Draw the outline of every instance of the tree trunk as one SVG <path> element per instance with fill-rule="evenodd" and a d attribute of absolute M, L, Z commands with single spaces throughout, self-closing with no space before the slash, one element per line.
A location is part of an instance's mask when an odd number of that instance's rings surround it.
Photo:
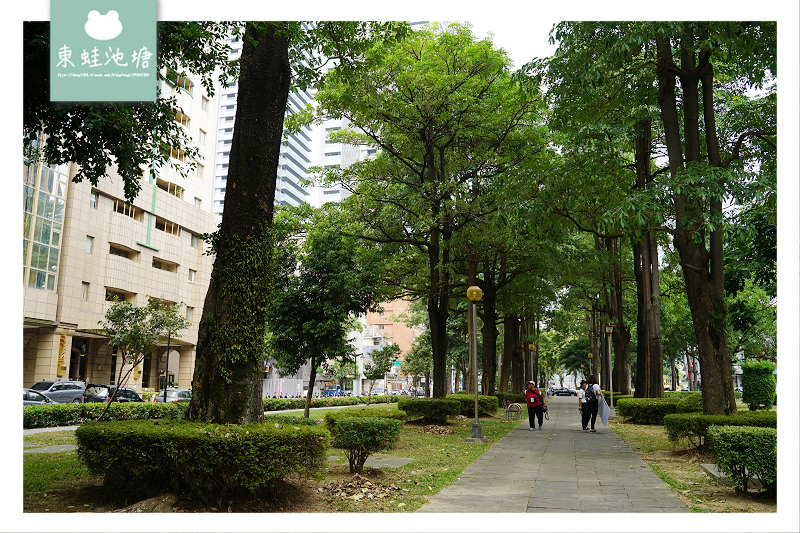
<path fill-rule="evenodd" d="M 649 384 L 650 364 L 648 322 L 648 307 L 649 299 L 647 298 L 649 282 L 649 270 L 646 266 L 649 262 L 648 256 L 649 248 L 645 246 L 644 237 L 641 241 L 633 243 L 634 271 L 636 281 L 637 295 L 637 361 L 635 397 L 640 398 L 649 398 L 650 390 Z"/>
<path fill-rule="evenodd" d="M 503 328 L 504 332 L 503 339 L 503 352 L 500 371 L 500 380 L 499 389 L 501 393 L 506 393 L 510 392 L 508 387 L 511 374 L 511 367 L 512 357 L 516 344 L 516 330 L 518 323 L 516 315 L 506 315 L 503 319 Z"/>
<path fill-rule="evenodd" d="M 609 390 L 613 387 L 616 391 L 620 391 L 624 394 L 630 394 L 631 369 L 630 364 L 630 342 L 631 334 L 626 324 L 623 309 L 623 285 L 619 242 L 618 238 L 607 239 L 609 253 L 613 253 L 614 259 L 611 269 L 611 285 L 609 314 L 611 322 L 616 325 L 611 339 L 614 355 L 613 364 L 610 360 L 612 378 L 609 383 Z"/>
<path fill-rule="evenodd" d="M 634 269 L 637 287 L 637 301 L 638 305 L 637 322 L 637 378 L 636 397 L 663 397 L 662 376 L 663 346 L 660 324 L 660 293 L 658 251 L 655 237 L 652 231 L 646 230 L 639 241 L 633 243 L 634 261 Z M 644 190 L 654 180 L 651 172 L 652 128 L 649 120 L 642 120 L 637 127 L 638 133 L 635 143 L 635 162 L 637 178 L 636 188 Z"/>
<path fill-rule="evenodd" d="M 521 339 L 520 322 L 517 316 L 512 316 L 511 332 L 512 342 L 510 358 L 511 368 L 511 392 L 515 393 L 519 393 L 523 392 L 525 388 L 524 377 L 525 372 L 524 365 L 524 358 Z"/>
<path fill-rule="evenodd" d="M 481 381 L 484 394 L 493 395 L 496 387 L 497 359 L 497 339 L 499 334 L 497 328 L 497 323 L 498 317 L 496 307 L 497 292 L 495 287 L 491 286 L 491 279 L 484 273 L 484 281 L 486 285 L 483 294 L 483 311 L 481 332 L 481 336 L 483 341 L 481 354 L 483 371 Z"/>
<path fill-rule="evenodd" d="M 716 201 L 704 212 L 682 195 L 676 194 L 674 198 L 675 203 L 676 223 L 673 242 L 679 254 L 695 333 L 697 340 L 703 392 L 703 409 L 705 414 L 736 414 L 736 409 L 725 328 L 725 309 L 723 289 L 720 285 L 722 264 L 721 249 L 721 235 L 712 235 L 711 252 L 705 248 L 705 233 L 701 223 L 716 207 Z M 701 162 L 698 91 L 699 75 L 693 54 L 694 36 L 689 30 L 681 39 L 681 66 L 680 71 L 672 60 L 670 41 L 666 39 L 657 39 L 658 81 L 658 98 L 661 110 L 671 174 L 676 177 L 684 167 L 684 158 L 687 164 Z M 676 74 L 680 80 L 683 99 L 682 109 L 684 118 L 683 139 L 681 135 L 676 94 Z M 712 103 L 705 99 L 706 123 L 713 114 Z M 684 156 L 682 144 L 686 151 Z"/>
<path fill-rule="evenodd" d="M 442 246 L 443 235 L 440 229 L 434 228 L 431 233 L 431 241 L 428 248 L 428 254 L 430 278 L 430 285 L 427 303 L 431 336 L 433 363 L 433 398 L 444 399 L 447 393 L 447 359 L 448 343 L 446 327 L 449 310 L 449 276 L 447 272 L 448 258 L 446 244 Z"/>
<path fill-rule="evenodd" d="M 266 315 L 272 281 L 272 255 L 273 243 L 272 224 L 274 197 L 284 118 L 290 83 L 290 69 L 287 38 L 277 36 L 278 23 L 247 23 L 243 47 L 234 134 L 231 149 L 226 200 L 216 250 L 216 257 L 199 327 L 192 397 L 189 407 L 189 418 L 208 422 L 242 424 L 263 420 L 262 377 Z"/>
<path fill-rule="evenodd" d="M 310 363 L 310 373 L 308 389 L 304 409 L 304 418 L 309 418 L 310 412 L 310 406 L 313 395 L 313 393 L 316 377 L 316 357 L 312 356 L 309 361 Z"/>

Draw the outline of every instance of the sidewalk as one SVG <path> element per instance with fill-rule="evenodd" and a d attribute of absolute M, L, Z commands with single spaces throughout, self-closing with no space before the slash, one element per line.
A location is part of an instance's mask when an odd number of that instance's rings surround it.
<path fill-rule="evenodd" d="M 416 512 L 426 513 L 524 513 L 627 513 L 690 513 L 689 509 L 612 430 L 604 426 L 598 417 L 595 434 L 582 430 L 576 397 L 553 397 L 548 404 L 549 420 L 544 420 L 543 430 L 530 431 L 527 419 L 521 423 L 464 470 L 456 482 L 440 491 Z M 487 494 L 502 496 L 497 498 L 487 498 Z"/>

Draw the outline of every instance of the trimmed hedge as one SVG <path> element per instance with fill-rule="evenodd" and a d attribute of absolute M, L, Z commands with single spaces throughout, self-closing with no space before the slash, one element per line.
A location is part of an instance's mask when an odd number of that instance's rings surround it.
<path fill-rule="evenodd" d="M 697 413 L 703 411 L 703 401 L 702 392 L 690 392 L 689 394 L 677 396 L 678 399 L 676 408 L 678 413 Z"/>
<path fill-rule="evenodd" d="M 513 403 L 518 403 L 521 405 L 526 405 L 526 399 L 523 393 L 499 393 L 494 396 L 498 399 L 498 406 L 509 405 Z"/>
<path fill-rule="evenodd" d="M 345 418 L 363 418 L 367 417 L 374 418 L 383 418 L 397 420 L 402 423 L 406 420 L 407 416 L 405 412 L 401 410 L 389 410 L 380 408 L 365 407 L 361 408 L 354 408 L 344 409 L 339 411 L 326 413 L 324 420 L 327 429 L 333 434 L 336 422 Z"/>
<path fill-rule="evenodd" d="M 708 428 L 712 426 L 743 426 L 777 428 L 777 413 L 773 411 L 748 411 L 730 415 L 707 415 L 700 413 L 673 414 L 664 416 L 663 422 L 669 439 L 674 443 L 685 438 L 694 446 L 701 447 L 708 433 Z"/>
<path fill-rule="evenodd" d="M 93 403 L 79 404 L 56 403 L 52 404 L 23 406 L 23 429 L 48 427 L 69 426 L 97 419 L 105 407 L 106 403 Z M 176 418 L 184 417 L 188 408 L 188 402 L 157 403 L 153 402 L 139 402 L 123 403 L 115 402 L 110 405 L 104 420 L 126 420 Z"/>
<path fill-rule="evenodd" d="M 356 396 L 354 397 L 334 397 L 312 398 L 310 408 L 321 408 L 367 404 L 367 396 Z M 276 411 L 296 409 L 304 409 L 306 400 L 304 396 L 303 398 L 264 398 L 263 401 L 265 411 Z M 370 404 L 383 403 L 397 403 L 401 396 L 393 395 L 373 395 L 370 400 Z"/>
<path fill-rule="evenodd" d="M 317 419 L 294 416 L 287 414 L 272 414 L 264 416 L 264 423 L 268 424 L 272 424 L 277 427 L 282 425 L 295 426 L 299 425 L 316 426 L 318 423 Z"/>
<path fill-rule="evenodd" d="M 345 450 L 348 458 L 350 473 L 362 474 L 364 464 L 369 455 L 378 451 L 394 448 L 398 442 L 401 423 L 399 420 L 382 417 L 330 417 L 326 416 L 326 424 L 332 428 L 332 447 Z"/>
<path fill-rule="evenodd" d="M 461 406 L 459 401 L 451 398 L 441 399 L 417 398 L 401 398 L 397 408 L 407 413 L 409 419 L 422 419 L 424 424 L 432 424 L 443 425 L 447 423 L 447 417 L 460 414 Z"/>
<path fill-rule="evenodd" d="M 78 442 L 77 453 L 94 475 L 103 475 L 105 488 L 121 498 L 144 498 L 166 491 L 187 492 L 207 503 L 219 503 L 232 494 L 272 487 L 290 472 L 314 477 L 323 465 L 330 436 L 326 428 L 288 425 L 277 427 L 273 424 L 223 425 L 175 420 L 136 420 L 121 422 L 86 422 L 74 432 Z"/>
<path fill-rule="evenodd" d="M 459 394 L 447 395 L 445 399 L 451 399 L 459 402 L 461 415 L 470 416 L 474 417 L 475 405 L 475 398 L 474 394 L 460 393 Z M 492 416 L 496 415 L 499 405 L 497 396 L 486 396 L 478 395 L 478 408 L 479 416 Z"/>
<path fill-rule="evenodd" d="M 708 429 L 709 442 L 716 457 L 717 467 L 728 475 L 737 491 L 746 492 L 748 487 L 748 480 L 755 476 L 772 496 L 777 494 L 777 428 L 750 427 L 712 426 Z"/>
<path fill-rule="evenodd" d="M 777 365 L 767 361 L 753 361 L 751 362 L 744 362 L 740 365 L 742 369 L 742 387 L 744 391 L 742 398 L 743 402 L 747 404 L 750 410 L 765 409 L 769 409 L 775 404 L 776 396 L 776 381 L 773 373 Z"/>
<path fill-rule="evenodd" d="M 618 415 L 625 417 L 628 421 L 636 424 L 651 425 L 662 425 L 664 416 L 677 413 L 679 398 L 677 397 L 668 398 L 626 398 L 615 401 Z"/>

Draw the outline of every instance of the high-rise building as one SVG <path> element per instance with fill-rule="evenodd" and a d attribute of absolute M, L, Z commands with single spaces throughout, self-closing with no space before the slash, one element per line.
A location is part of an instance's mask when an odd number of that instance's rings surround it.
<path fill-rule="evenodd" d="M 287 141 L 282 147 L 276 182 L 275 205 L 298 205 L 307 201 L 310 193 L 300 184 L 300 180 L 305 178 L 312 163 L 311 157 L 313 136 L 312 128 L 304 127 L 296 134 L 289 134 Z M 212 211 L 220 216 L 223 211 L 227 180 L 230 151 L 233 136 L 238 90 L 238 86 L 235 80 L 230 80 L 228 88 L 220 88 L 217 139 L 214 160 L 213 200 Z M 303 109 L 314 100 L 310 91 L 297 91 L 289 95 L 289 112 L 295 112 Z M 230 60 L 239 59 L 242 51 L 242 43 L 240 39 L 232 38 L 228 41 L 231 47 Z"/>
<path fill-rule="evenodd" d="M 77 165 L 49 166 L 34 160 L 23 161 L 23 250 L 23 386 L 45 379 L 73 379 L 99 383 L 115 383 L 123 362 L 98 325 L 115 298 L 143 307 L 149 296 L 180 304 L 180 311 L 192 324 L 171 340 L 168 355 L 165 342 L 134 369 L 129 383 L 140 390 L 158 389 L 162 379 L 188 387 L 193 374 L 198 326 L 212 269 L 212 258 L 204 253 L 206 246 L 200 235 L 216 230 L 220 217 L 211 213 L 211 168 L 217 128 L 217 100 L 205 93 L 194 78 L 167 74 L 170 82 L 161 82 L 162 95 L 175 95 L 181 111 L 175 117 L 200 149 L 201 155 L 197 169 L 184 178 L 172 167 L 143 169 L 141 193 L 130 204 L 126 202 L 122 181 L 112 167 L 96 187 L 87 181 L 72 183 Z M 186 157 L 181 150 L 166 148 L 173 164 L 181 165 Z"/>

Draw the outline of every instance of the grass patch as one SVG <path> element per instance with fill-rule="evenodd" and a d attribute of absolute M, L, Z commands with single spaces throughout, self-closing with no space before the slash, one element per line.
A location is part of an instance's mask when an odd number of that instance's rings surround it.
<path fill-rule="evenodd" d="M 487 444 L 467 443 L 464 439 L 471 436 L 472 419 L 460 419 L 451 421 L 448 427 L 455 432 L 451 434 L 432 434 L 423 432 L 423 426 L 416 424 L 406 424 L 402 427 L 398 447 L 388 452 L 376 453 L 370 457 L 400 457 L 414 459 L 410 464 L 396 468 L 375 469 L 365 468 L 365 476 L 384 485 L 397 487 L 397 496 L 387 501 L 371 501 L 327 498 L 330 512 L 412 512 L 428 502 L 428 497 L 437 493 L 456 479 L 465 468 L 517 425 L 494 418 L 482 418 L 481 423 L 484 436 L 490 440 Z M 346 461 L 343 465 L 331 464 L 328 469 L 328 478 L 346 475 L 347 467 Z"/>
<path fill-rule="evenodd" d="M 33 433 L 35 434 L 24 435 L 23 440 L 26 443 L 30 444 L 29 448 L 33 448 L 62 445 L 76 445 L 77 443 L 75 436 L 74 431 L 70 430 L 60 431 Z"/>

